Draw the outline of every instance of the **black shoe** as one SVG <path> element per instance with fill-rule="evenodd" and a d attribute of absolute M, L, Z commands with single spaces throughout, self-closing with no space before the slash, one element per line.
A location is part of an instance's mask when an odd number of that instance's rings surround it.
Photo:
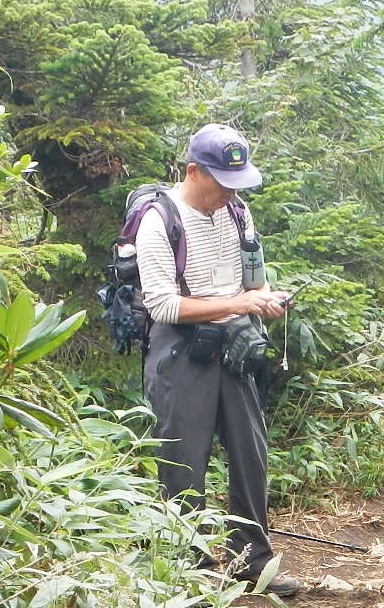
<path fill-rule="evenodd" d="M 287 576 L 282 574 L 278 574 L 272 578 L 270 582 L 262 593 L 273 593 L 280 597 L 287 597 L 293 595 L 299 591 L 300 587 L 300 583 L 296 578 Z M 254 589 L 257 583 L 257 579 L 249 578 L 251 579 L 245 579 L 249 581 L 245 591 L 250 594 Z"/>
<path fill-rule="evenodd" d="M 206 554 L 202 553 L 199 556 L 200 558 L 196 566 L 199 569 L 212 569 L 218 566 L 219 565 L 219 561 L 212 557 Z"/>

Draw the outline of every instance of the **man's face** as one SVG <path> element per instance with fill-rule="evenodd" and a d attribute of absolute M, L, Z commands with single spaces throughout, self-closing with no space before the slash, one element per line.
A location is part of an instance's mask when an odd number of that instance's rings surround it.
<path fill-rule="evenodd" d="M 227 205 L 234 197 L 236 193 L 236 190 L 225 188 L 218 183 L 208 172 L 197 169 L 196 170 L 194 183 L 195 187 L 195 193 L 201 206 L 201 211 L 213 213 L 215 211 Z"/>

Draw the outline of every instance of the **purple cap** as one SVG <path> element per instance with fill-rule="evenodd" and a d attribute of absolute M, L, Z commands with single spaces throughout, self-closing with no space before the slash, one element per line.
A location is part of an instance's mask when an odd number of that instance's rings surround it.
<path fill-rule="evenodd" d="M 262 185 L 262 177 L 258 169 L 248 161 L 249 146 L 247 140 L 235 129 L 223 124 L 212 123 L 204 126 L 191 137 L 188 152 L 188 160 L 205 166 L 213 177 L 224 187 L 230 189 L 245 189 Z"/>

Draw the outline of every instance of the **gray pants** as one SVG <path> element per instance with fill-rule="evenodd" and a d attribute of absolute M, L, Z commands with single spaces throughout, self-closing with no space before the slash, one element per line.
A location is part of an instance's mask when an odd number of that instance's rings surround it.
<path fill-rule="evenodd" d="M 205 509 L 205 476 L 210 456 L 213 436 L 216 434 L 227 452 L 229 467 L 229 513 L 260 523 L 261 527 L 245 524 L 231 524 L 230 549 L 239 554 L 247 544 L 251 543 L 251 551 L 247 560 L 249 567 L 247 574 L 258 574 L 273 555 L 269 541 L 266 511 L 267 505 L 267 482 L 266 478 L 267 456 L 266 429 L 257 391 L 253 377 L 243 381 L 232 374 L 216 359 L 211 363 L 200 364 L 191 362 L 185 347 L 174 357 L 170 355 L 173 346 L 182 340 L 180 333 L 171 325 L 156 324 L 151 328 L 150 347 L 145 364 L 145 385 L 154 412 L 157 417 L 156 437 L 181 440 L 163 443 L 158 455 L 163 459 L 185 465 L 181 467 L 159 463 L 159 477 L 169 496 L 174 497 L 184 490 L 194 488 L 202 497 L 187 497 L 188 502 L 198 509 Z"/>

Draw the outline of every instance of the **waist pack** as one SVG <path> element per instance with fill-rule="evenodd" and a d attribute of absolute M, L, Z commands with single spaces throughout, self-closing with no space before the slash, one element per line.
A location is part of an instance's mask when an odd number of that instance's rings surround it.
<path fill-rule="evenodd" d="M 194 331 L 188 346 L 188 352 L 190 360 L 196 363 L 208 363 L 214 360 L 218 356 L 220 356 L 222 349 L 222 342 L 223 332 L 222 327 L 211 324 L 204 323 L 194 325 Z"/>
<path fill-rule="evenodd" d="M 259 317 L 255 315 L 246 315 L 235 319 L 227 324 L 225 331 L 223 345 L 223 364 L 227 366 L 230 371 L 241 375 L 256 372 L 265 356 L 269 343 L 266 329 Z"/>

